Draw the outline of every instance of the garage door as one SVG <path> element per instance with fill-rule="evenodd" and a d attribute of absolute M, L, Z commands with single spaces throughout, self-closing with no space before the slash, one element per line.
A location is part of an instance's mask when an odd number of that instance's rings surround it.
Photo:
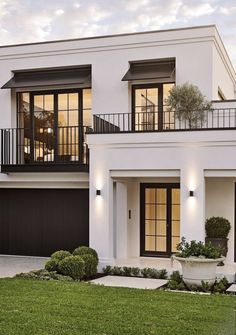
<path fill-rule="evenodd" d="M 80 245 L 88 245 L 89 239 L 89 193 L 87 189 L 0 189 L 0 254 L 22 255 L 43 256 L 49 256 L 53 251 L 62 249 L 71 250 Z"/>

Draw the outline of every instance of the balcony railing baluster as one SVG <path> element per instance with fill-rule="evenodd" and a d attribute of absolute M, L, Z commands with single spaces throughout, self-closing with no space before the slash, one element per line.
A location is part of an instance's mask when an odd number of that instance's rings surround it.
<path fill-rule="evenodd" d="M 80 140 L 80 133 L 82 139 L 87 130 L 91 132 L 91 131 L 88 127 L 74 126 L 62 126 L 60 127 L 41 127 L 38 131 L 34 131 L 32 137 L 32 130 L 25 128 L 21 128 L 1 129 L 0 141 L 1 151 L 0 160 L 1 158 L 1 165 L 47 165 L 70 164 L 88 164 L 88 149 L 84 142 Z M 80 158 L 79 152 L 83 153 L 85 150 L 84 154 Z"/>

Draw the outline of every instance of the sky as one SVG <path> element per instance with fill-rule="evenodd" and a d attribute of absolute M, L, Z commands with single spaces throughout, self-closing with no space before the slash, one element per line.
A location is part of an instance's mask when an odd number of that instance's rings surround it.
<path fill-rule="evenodd" d="M 210 1 L 184 0 L 0 0 L 0 45 L 34 42 L 51 40 L 105 35 L 121 33 L 127 33 L 183 27 L 211 24 L 216 24 L 235 69 L 236 69 L 236 0 L 208 0 Z"/>

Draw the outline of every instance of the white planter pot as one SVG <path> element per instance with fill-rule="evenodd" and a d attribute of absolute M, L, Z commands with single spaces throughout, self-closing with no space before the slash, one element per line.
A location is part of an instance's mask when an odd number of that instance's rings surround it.
<path fill-rule="evenodd" d="M 195 257 L 183 258 L 174 255 L 173 257 L 174 259 L 179 261 L 182 267 L 183 281 L 184 281 L 186 285 L 195 285 L 200 286 L 202 285 L 202 281 L 209 284 L 209 285 L 213 285 L 216 279 L 216 265 L 220 262 L 225 260 L 225 256 L 217 259 L 207 259 Z"/>

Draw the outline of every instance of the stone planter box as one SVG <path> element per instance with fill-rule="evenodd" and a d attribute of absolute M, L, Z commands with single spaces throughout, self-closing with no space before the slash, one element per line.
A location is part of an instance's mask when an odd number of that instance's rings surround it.
<path fill-rule="evenodd" d="M 183 279 L 183 280 L 187 286 L 194 285 L 200 286 L 202 285 L 202 281 L 209 284 L 209 285 L 213 285 L 216 279 L 216 267 L 218 263 L 224 261 L 226 257 L 222 257 L 215 259 L 209 259 L 194 257 L 185 258 L 179 257 L 174 255 L 173 257 L 174 259 L 179 261 L 182 267 Z"/>

